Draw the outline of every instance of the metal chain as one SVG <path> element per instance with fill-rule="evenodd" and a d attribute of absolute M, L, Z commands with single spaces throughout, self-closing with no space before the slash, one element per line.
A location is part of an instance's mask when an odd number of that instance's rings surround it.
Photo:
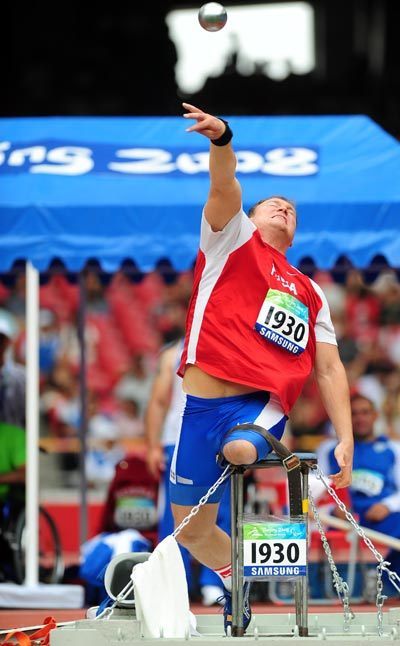
<path fill-rule="evenodd" d="M 319 465 L 310 465 L 310 468 L 314 471 L 317 478 L 321 480 L 328 492 L 335 501 L 338 506 L 344 513 L 347 519 L 370 550 L 374 555 L 376 559 L 381 565 L 383 570 L 387 572 L 389 579 L 394 587 L 400 592 L 400 578 L 397 573 L 392 571 L 388 568 L 389 562 L 385 561 L 382 555 L 375 547 L 371 541 L 366 535 L 363 529 L 359 525 L 351 513 L 337 495 L 334 489 L 329 484 L 326 477 L 318 466 Z"/>
<path fill-rule="evenodd" d="M 391 583 L 400 593 L 400 578 L 397 573 L 389 569 L 390 563 L 384 560 L 383 556 L 375 547 L 370 539 L 366 535 L 364 531 L 357 522 L 351 513 L 337 495 L 335 491 L 330 485 L 325 476 L 318 465 L 310 465 L 310 468 L 314 471 L 317 478 L 321 481 L 328 492 L 334 500 L 354 529 L 374 555 L 376 559 L 379 563 L 377 567 L 377 588 L 376 605 L 378 609 L 377 613 L 378 623 L 378 632 L 381 636 L 383 632 L 382 624 L 383 620 L 383 606 L 386 596 L 382 594 L 383 587 L 382 578 L 382 571 L 386 572 Z"/>
<path fill-rule="evenodd" d="M 339 574 L 335 563 L 333 557 L 331 549 L 319 516 L 315 501 L 309 487 L 308 493 L 310 504 L 321 538 L 324 550 L 328 559 L 332 575 L 334 586 L 339 598 L 343 605 L 344 621 L 344 632 L 348 632 L 350 629 L 350 622 L 355 616 L 350 606 L 349 597 L 349 590 L 348 585 Z"/>
<path fill-rule="evenodd" d="M 215 492 L 222 483 L 230 476 L 233 469 L 232 465 L 228 464 L 222 474 L 214 484 L 210 488 L 205 495 L 201 498 L 196 506 L 192 508 L 188 515 L 184 518 L 180 524 L 174 531 L 171 536 L 176 537 L 197 513 L 199 512 L 200 508 L 206 504 L 208 500 Z"/>
<path fill-rule="evenodd" d="M 377 610 L 378 632 L 379 636 L 383 636 L 383 606 L 384 602 L 387 598 L 387 596 L 382 594 L 383 590 L 382 574 L 384 561 L 381 563 L 379 563 L 376 569 L 377 571 L 377 589 L 376 602 Z"/>
<path fill-rule="evenodd" d="M 376 559 L 380 562 L 384 561 L 383 557 L 374 546 L 369 538 L 368 538 L 351 513 L 339 498 L 335 491 L 330 485 L 325 476 L 318 465 L 310 465 L 316 476 L 320 480 L 321 480 L 328 492 L 335 501 L 337 505 L 344 513 L 347 519 L 356 531 L 363 539 L 366 544 L 373 553 Z"/>

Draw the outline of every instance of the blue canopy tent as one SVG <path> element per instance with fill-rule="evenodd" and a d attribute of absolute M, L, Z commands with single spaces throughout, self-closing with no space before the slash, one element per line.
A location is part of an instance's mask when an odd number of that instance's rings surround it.
<path fill-rule="evenodd" d="M 197 253 L 200 212 L 208 191 L 208 143 L 203 137 L 185 132 L 186 122 L 181 118 L 155 118 L 29 118 L 0 120 L 0 272 L 7 272 L 18 258 L 28 261 L 27 318 L 28 426 L 29 452 L 27 484 L 28 502 L 27 583 L 37 583 L 37 482 L 37 456 L 33 458 L 38 435 L 38 380 L 37 369 L 38 271 L 46 270 L 53 259 L 60 259 L 70 271 L 80 271 L 89 259 L 97 259 L 105 271 L 115 271 L 125 259 L 132 259 L 143 272 L 152 270 L 160 258 L 168 258 L 176 270 L 189 269 Z M 400 145 L 368 118 L 363 116 L 329 117 L 230 117 L 245 208 L 268 195 L 284 195 L 297 201 L 299 221 L 295 244 L 287 256 L 296 265 L 304 258 L 311 258 L 320 268 L 329 268 L 344 254 L 356 267 L 366 267 L 376 255 L 383 255 L 391 266 L 400 267 Z"/>
<path fill-rule="evenodd" d="M 185 132 L 186 121 L 181 118 L 24 118 L 0 120 L 3 139 L 0 148 L 0 271 L 7 271 L 18 257 L 29 259 L 38 270 L 45 270 L 52 258 L 59 258 L 73 271 L 81 269 L 88 258 L 97 258 L 105 271 L 115 271 L 123 259 L 131 257 L 143 271 L 151 270 L 161 257 L 168 257 L 177 270 L 189 269 L 196 255 L 200 213 L 208 191 L 207 158 L 208 143 L 203 137 Z M 365 267 L 376 254 L 384 255 L 391 266 L 400 266 L 400 145 L 366 116 L 316 117 L 230 117 L 238 157 L 238 176 L 242 184 L 244 203 L 247 207 L 266 195 L 277 194 L 293 198 L 298 205 L 299 222 L 295 245 L 287 255 L 295 265 L 304 257 L 311 257 L 320 268 L 330 268 L 340 255 L 346 255 L 355 266 Z"/>

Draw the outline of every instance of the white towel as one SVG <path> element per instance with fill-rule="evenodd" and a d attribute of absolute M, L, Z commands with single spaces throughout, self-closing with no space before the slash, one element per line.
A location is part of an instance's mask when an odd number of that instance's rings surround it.
<path fill-rule="evenodd" d="M 174 537 L 170 534 L 155 549 L 147 561 L 134 566 L 131 576 L 134 588 L 135 604 L 137 617 L 141 622 L 143 638 L 158 638 L 162 636 L 166 638 L 183 638 L 188 634 L 193 634 L 190 621 L 189 600 L 184 566 L 178 545 Z"/>

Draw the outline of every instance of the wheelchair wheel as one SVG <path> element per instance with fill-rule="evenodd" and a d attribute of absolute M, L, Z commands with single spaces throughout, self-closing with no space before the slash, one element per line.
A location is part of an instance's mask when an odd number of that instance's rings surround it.
<path fill-rule="evenodd" d="M 58 583 L 62 580 L 64 573 L 64 565 L 60 538 L 55 523 L 49 514 L 44 508 L 40 507 L 39 510 L 38 526 L 39 534 L 38 538 L 39 556 L 39 581 L 42 583 Z M 24 508 L 19 514 L 15 526 L 15 532 L 13 544 L 13 554 L 14 566 L 16 577 L 18 583 L 23 583 L 25 576 L 25 555 L 26 535 L 25 528 L 26 522 Z"/>

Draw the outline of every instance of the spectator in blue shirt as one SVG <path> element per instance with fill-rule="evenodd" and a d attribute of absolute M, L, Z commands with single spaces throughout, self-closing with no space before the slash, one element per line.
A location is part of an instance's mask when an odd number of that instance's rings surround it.
<path fill-rule="evenodd" d="M 382 435 L 375 436 L 374 427 L 378 414 L 372 401 L 363 395 L 357 394 L 351 398 L 351 405 L 354 440 L 354 457 L 352 477 L 352 483 L 349 489 L 352 509 L 359 517 L 359 523 L 363 526 L 396 538 L 400 538 L 400 443 L 393 441 Z M 324 473 L 335 473 L 338 467 L 334 454 L 334 448 L 337 442 L 332 440 L 324 443 L 318 448 L 318 462 Z M 400 574 L 400 552 L 393 550 L 386 557 L 391 564 L 391 569 Z"/>

